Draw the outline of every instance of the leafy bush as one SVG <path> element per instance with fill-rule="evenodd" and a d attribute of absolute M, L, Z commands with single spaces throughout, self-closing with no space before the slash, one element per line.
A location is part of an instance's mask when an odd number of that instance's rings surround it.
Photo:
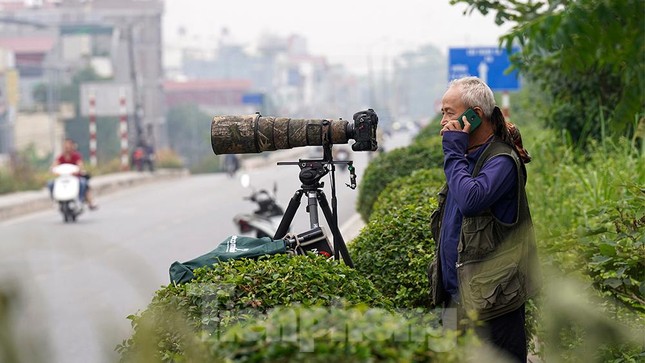
<path fill-rule="evenodd" d="M 230 324 L 240 320 L 256 318 L 275 307 L 297 304 L 308 306 L 328 306 L 344 301 L 350 304 L 364 303 L 374 307 L 391 307 L 391 303 L 385 299 L 373 285 L 356 271 L 336 261 L 328 261 L 322 257 L 308 256 L 275 255 L 254 260 L 246 259 L 234 260 L 195 270 L 195 279 L 186 284 L 166 286 L 157 292 L 147 309 L 138 316 L 130 315 L 134 331 L 133 336 L 116 348 L 122 353 L 122 361 L 135 361 L 143 356 L 165 361 L 176 361 L 188 352 L 200 351 L 204 337 L 221 335 Z"/>
<path fill-rule="evenodd" d="M 422 144 L 433 145 L 438 146 L 441 150 L 441 142 L 442 140 L 439 133 L 442 127 L 440 123 L 443 116 L 439 113 L 424 127 L 415 135 L 413 140 L 413 144 Z"/>
<path fill-rule="evenodd" d="M 7 168 L 0 170 L 0 194 L 29 190 L 36 190 L 45 187 L 48 179 L 52 177 L 51 173 L 48 171 L 51 161 L 51 155 L 39 156 L 34 145 L 30 145 L 13 155 Z"/>
<path fill-rule="evenodd" d="M 607 205 L 600 210 L 596 211 L 595 215 L 584 228 L 583 235 L 580 241 L 584 260 L 588 262 L 583 270 L 593 279 L 595 285 L 599 290 L 607 293 L 629 307 L 645 313 L 645 195 L 642 190 L 632 186 L 626 199 L 621 200 L 612 205 Z"/>
<path fill-rule="evenodd" d="M 645 319 L 643 299 L 645 288 L 644 262 L 645 218 L 643 187 L 645 183 L 645 165 L 636 148 L 627 140 L 623 139 L 616 143 L 607 140 L 590 142 L 586 153 L 582 154 L 576 151 L 569 140 L 559 138 L 553 132 L 543 131 L 539 133 L 528 133 L 526 140 L 533 145 L 532 153 L 536 156 L 528 166 L 529 176 L 527 187 L 543 265 L 553 267 L 557 270 L 544 280 L 551 282 L 564 276 L 576 276 L 595 288 L 598 295 L 604 295 L 605 299 L 593 303 L 597 311 L 627 325 L 642 324 Z M 546 349 L 557 350 L 561 356 L 575 356 L 587 339 L 580 322 L 573 322 L 567 327 L 560 327 L 539 333 L 539 340 L 547 345 Z M 631 361 L 638 353 L 639 349 L 626 350 L 612 343 L 594 351 L 600 361 Z"/>
<path fill-rule="evenodd" d="M 467 360 L 468 348 L 472 346 L 475 340 L 471 333 L 460 337 L 452 332 L 445 333 L 423 314 L 405 316 L 381 309 L 375 309 L 364 306 L 359 306 L 352 309 L 295 308 L 274 310 L 265 319 L 250 321 L 232 327 L 220 337 L 210 337 L 207 342 L 208 346 L 208 354 L 197 357 L 193 361 L 286 362 L 461 362 Z"/>
<path fill-rule="evenodd" d="M 429 307 L 428 294 L 427 268 L 434 254 L 434 245 L 429 226 L 431 213 L 437 207 L 436 194 L 442 184 L 442 169 L 425 169 L 416 171 L 409 176 L 397 179 L 389 184 L 381 194 L 375 204 L 374 211 L 368 224 L 352 242 L 349 247 L 356 269 L 372 281 L 386 297 L 391 298 L 396 306 L 405 308 L 420 307 Z"/>
<path fill-rule="evenodd" d="M 414 170 L 440 167 L 443 163 L 443 152 L 440 144 L 436 147 L 430 147 L 428 143 L 415 143 L 407 147 L 395 149 L 383 154 L 378 155 L 375 159 L 372 160 L 365 170 L 364 174 L 359 186 L 359 190 L 357 202 L 357 210 L 364 221 L 369 221 L 374 203 L 383 189 L 392 181 L 399 177 L 410 175 Z"/>
<path fill-rule="evenodd" d="M 157 151 L 155 155 L 156 159 L 155 163 L 157 168 L 175 168 L 175 169 L 183 167 L 183 163 L 181 159 L 178 154 L 171 149 L 162 149 Z"/>

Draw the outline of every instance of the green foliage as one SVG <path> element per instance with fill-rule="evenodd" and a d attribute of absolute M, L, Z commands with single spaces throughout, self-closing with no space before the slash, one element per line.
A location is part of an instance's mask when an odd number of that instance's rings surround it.
<path fill-rule="evenodd" d="M 230 359 L 234 357 L 236 361 L 247 362 L 267 361 L 272 362 L 460 362 L 468 359 L 468 348 L 476 341 L 471 334 L 459 337 L 452 333 L 445 333 L 436 327 L 436 321 L 421 314 L 406 316 L 380 309 L 370 309 L 366 306 L 359 306 L 352 309 L 314 309 L 308 308 L 280 309 L 272 312 L 266 319 L 248 322 L 231 328 L 217 340 L 211 338 L 209 351 L 218 357 L 208 357 L 210 361 Z"/>
<path fill-rule="evenodd" d="M 413 144 L 419 144 L 431 146 L 441 148 L 441 138 L 439 135 L 441 128 L 440 121 L 441 123 L 442 114 L 440 113 L 432 119 L 429 124 L 424 127 L 415 135 L 413 140 Z"/>
<path fill-rule="evenodd" d="M 170 147 L 178 153 L 188 167 L 198 166 L 198 170 L 208 165 L 210 160 L 215 159 L 211 148 L 209 128 L 212 117 L 202 111 L 195 105 L 182 105 L 170 109 L 167 114 L 167 123 Z M 206 170 L 212 172 L 217 170 Z"/>
<path fill-rule="evenodd" d="M 50 155 L 42 156 L 38 155 L 34 146 L 31 145 L 12 156 L 8 170 L 0 170 L 0 194 L 10 193 L 19 191 L 40 189 L 44 187 L 50 175 L 48 170 L 50 163 Z"/>
<path fill-rule="evenodd" d="M 158 291 L 146 310 L 138 316 L 130 316 L 134 329 L 134 335 L 117 348 L 121 353 L 124 361 L 130 361 L 140 355 L 157 356 L 156 360 L 173 361 L 187 352 L 200 351 L 202 337 L 218 336 L 231 324 L 241 320 L 257 318 L 272 308 L 297 304 L 305 306 L 330 306 L 344 301 L 350 304 L 364 303 L 374 307 L 387 307 L 392 306 L 373 285 L 355 270 L 335 261 L 329 261 L 319 256 L 302 256 L 277 255 L 254 260 L 246 259 L 234 260 L 195 270 L 195 279 L 186 284 L 167 286 Z"/>
<path fill-rule="evenodd" d="M 206 336 L 193 340 L 192 346 L 181 355 L 169 354 L 161 358 L 143 354 L 129 357 L 128 362 L 172 361 L 191 362 L 371 362 L 461 362 L 472 358 L 477 341 L 471 332 L 460 336 L 452 332 L 444 332 L 437 328 L 435 319 L 418 312 L 401 314 L 382 309 L 370 308 L 366 304 L 357 306 L 313 307 L 294 306 L 272 309 L 262 318 L 232 324 L 223 334 Z"/>
<path fill-rule="evenodd" d="M 642 89 L 645 85 L 645 66 L 642 55 L 645 51 L 645 29 L 642 25 L 642 18 L 645 6 L 641 0 L 610 1 L 600 0 L 566 1 L 535 1 L 527 4 L 523 1 L 452 0 L 451 4 L 464 3 L 469 5 L 467 12 L 478 11 L 482 13 L 495 12 L 498 25 L 505 22 L 515 23 L 510 32 L 499 40 L 508 48 L 519 43 L 522 50 L 512 57 L 512 64 L 528 79 L 536 82 L 549 97 L 553 104 L 544 118 L 548 125 L 558 129 L 564 127 L 578 146 L 586 146 L 590 139 L 599 139 L 605 135 L 632 137 L 634 130 L 633 115 L 642 115 L 643 109 Z"/>
<path fill-rule="evenodd" d="M 524 134 L 535 158 L 528 166 L 529 176 L 527 187 L 540 248 L 543 265 L 557 268 L 545 281 L 551 282 L 564 276 L 576 276 L 588 282 L 606 302 L 595 302 L 595 308 L 602 314 L 615 317 L 620 323 L 630 325 L 634 322 L 645 321 L 643 297 L 645 242 L 645 197 L 642 192 L 645 185 L 645 164 L 642 156 L 630 141 L 623 138 L 616 142 L 606 140 L 601 143 L 591 142 L 587 153 L 581 154 L 564 138 L 560 138 L 553 130 Z M 587 335 L 592 334 L 576 323 L 541 333 L 540 340 L 547 345 L 547 349 L 558 350 L 560 355 L 575 356 L 584 344 Z M 593 349 L 600 361 L 629 361 L 635 357 L 639 348 L 622 348 L 614 343 Z"/>
<path fill-rule="evenodd" d="M 384 295 L 392 300 L 396 306 L 401 308 L 430 307 L 428 299 L 429 290 L 426 272 L 434 254 L 435 245 L 430 232 L 429 224 L 431 212 L 437 207 L 436 195 L 442 184 L 443 173 L 441 169 L 421 169 L 406 177 L 400 177 L 389 184 L 379 196 L 368 224 L 352 242 L 349 247 L 356 269 L 374 283 Z"/>
<path fill-rule="evenodd" d="M 645 321 L 642 315 L 626 312 L 619 313 L 616 309 L 599 308 L 606 304 L 596 293 L 585 284 L 577 280 L 562 277 L 557 270 L 546 269 L 550 280 L 545 286 L 545 300 L 541 305 L 540 323 L 542 330 L 539 335 L 539 341 L 542 348 L 541 354 L 545 361 L 581 363 L 592 362 L 610 362 L 619 363 L 643 361 L 645 348 L 642 338 L 642 328 Z"/>
<path fill-rule="evenodd" d="M 588 262 L 584 270 L 593 280 L 598 289 L 611 295 L 627 306 L 645 314 L 645 193 L 636 186 L 627 187 L 626 198 L 609 203 L 597 210 L 589 211 L 593 214 L 582 229 L 581 247 L 584 260 Z"/>
<path fill-rule="evenodd" d="M 212 155 L 203 159 L 195 164 L 192 165 L 189 169 L 192 174 L 211 173 L 221 171 L 223 167 L 223 159 L 216 156 Z"/>
<path fill-rule="evenodd" d="M 155 161 L 156 167 L 160 168 L 177 169 L 183 167 L 183 162 L 177 153 L 170 149 L 159 149 L 155 154 Z"/>
<path fill-rule="evenodd" d="M 371 161 L 365 170 L 364 174 L 359 186 L 359 192 L 357 202 L 357 210 L 365 222 L 368 221 L 372 212 L 373 205 L 381 192 L 389 183 L 399 177 L 411 174 L 414 170 L 437 167 L 443 165 L 443 152 L 441 148 L 439 139 L 439 146 L 429 146 L 429 143 L 415 143 L 407 147 L 395 149 L 379 155 Z"/>

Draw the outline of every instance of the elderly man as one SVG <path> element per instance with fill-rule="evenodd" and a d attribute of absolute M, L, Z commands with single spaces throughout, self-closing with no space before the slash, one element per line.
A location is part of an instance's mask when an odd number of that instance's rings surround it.
<path fill-rule="evenodd" d="M 467 77 L 452 81 L 442 100 L 441 130 L 446 184 L 439 197 L 439 208 L 433 216 L 433 232 L 437 246 L 437 257 L 430 272 L 433 303 L 443 307 L 442 320 L 444 327 L 456 329 L 461 328 L 467 312 L 473 311 L 482 323 L 475 329 L 483 339 L 499 349 L 505 357 L 517 362 L 527 362 L 527 344 L 525 330 L 525 302 L 537 289 L 536 275 L 537 257 L 532 222 L 525 190 L 527 153 L 517 145 L 499 108 L 495 104 L 493 91 L 477 77 Z"/>

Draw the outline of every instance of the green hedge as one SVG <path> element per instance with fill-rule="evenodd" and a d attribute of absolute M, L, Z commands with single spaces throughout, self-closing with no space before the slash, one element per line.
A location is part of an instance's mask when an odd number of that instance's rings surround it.
<path fill-rule="evenodd" d="M 402 308 L 429 307 L 428 294 L 427 268 L 434 254 L 434 245 L 429 226 L 431 213 L 436 207 L 436 195 L 442 184 L 442 171 L 438 169 L 421 169 L 408 176 L 397 179 L 389 184 L 379 196 L 368 224 L 350 244 L 349 249 L 357 270 L 363 274 L 377 286 L 383 294 L 394 302 L 396 306 Z"/>
<path fill-rule="evenodd" d="M 403 315 L 384 310 L 360 306 L 352 309 L 332 308 L 299 308 L 279 309 L 271 312 L 266 319 L 250 321 L 232 327 L 219 337 L 212 337 L 207 340 L 208 349 L 190 361 L 231 362 L 300 362 L 304 363 L 319 362 L 371 362 L 463 362 L 473 357 L 470 348 L 474 347 L 476 341 L 470 333 L 459 337 L 452 332 L 446 333 L 437 327 L 433 319 L 421 314 L 409 314 Z"/>
<path fill-rule="evenodd" d="M 440 167 L 443 165 L 443 153 L 440 142 L 432 141 L 420 143 L 414 143 L 407 147 L 395 149 L 383 154 L 379 155 L 369 163 L 365 171 L 359 186 L 359 190 L 357 202 L 357 210 L 364 221 L 369 221 L 374 203 L 383 189 L 391 182 L 399 177 L 406 176 L 418 169 L 426 169 Z"/>
<path fill-rule="evenodd" d="M 391 308 L 391 303 L 366 279 L 355 270 L 335 261 L 330 261 L 318 256 L 303 256 L 277 255 L 256 260 L 242 259 L 217 264 L 209 269 L 203 268 L 195 270 L 195 279 L 186 284 L 166 286 L 157 292 L 146 310 L 139 314 L 130 316 L 134 330 L 133 335 L 116 348 L 122 355 L 122 361 L 127 362 L 151 359 L 158 361 L 176 361 L 203 348 L 204 337 L 221 335 L 228 326 L 241 320 L 256 319 L 275 307 L 297 304 L 307 306 L 328 306 L 341 303 L 354 304 L 363 303 L 373 307 Z"/>

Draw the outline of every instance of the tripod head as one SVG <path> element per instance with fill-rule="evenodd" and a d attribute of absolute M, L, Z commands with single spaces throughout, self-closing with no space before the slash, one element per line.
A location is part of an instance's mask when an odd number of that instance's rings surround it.
<path fill-rule="evenodd" d="M 356 188 L 356 180 L 355 169 L 351 160 L 335 161 L 333 159 L 331 150 L 332 144 L 326 143 L 323 147 L 323 156 L 319 159 L 301 159 L 297 162 L 278 162 L 277 165 L 298 165 L 301 170 L 299 174 L 299 178 L 302 183 L 302 188 L 306 190 L 318 189 L 323 187 L 324 183 L 320 182 L 320 179 L 331 171 L 333 177 L 334 165 L 342 164 L 347 165 L 350 172 L 350 184 L 345 183 L 349 188 L 354 189 Z M 332 189 L 334 189 L 336 185 L 332 185 Z"/>

